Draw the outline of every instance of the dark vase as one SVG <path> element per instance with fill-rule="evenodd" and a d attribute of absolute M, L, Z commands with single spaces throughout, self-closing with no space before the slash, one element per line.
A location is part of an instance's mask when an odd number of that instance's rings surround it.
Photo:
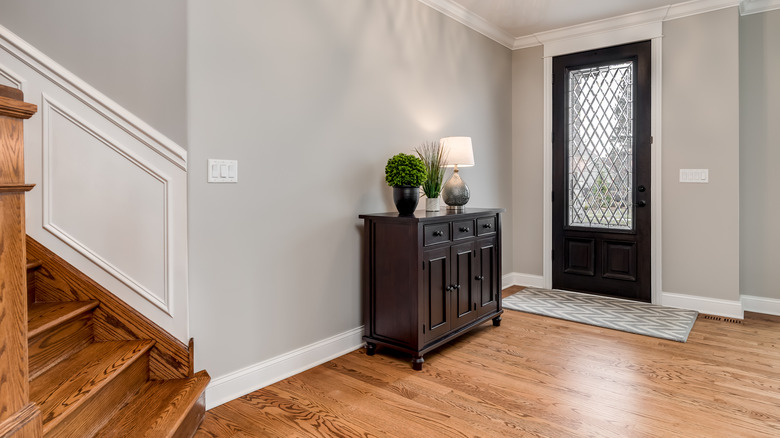
<path fill-rule="evenodd" d="M 412 215 L 417 207 L 420 198 L 419 191 L 419 187 L 411 186 L 393 186 L 393 197 L 395 205 L 400 215 Z"/>

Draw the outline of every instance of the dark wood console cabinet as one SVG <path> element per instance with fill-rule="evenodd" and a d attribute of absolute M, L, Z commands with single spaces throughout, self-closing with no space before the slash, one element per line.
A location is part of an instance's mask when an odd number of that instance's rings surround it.
<path fill-rule="evenodd" d="M 360 215 L 364 222 L 363 288 L 366 353 L 373 356 L 378 345 L 389 347 L 412 354 L 414 370 L 421 370 L 425 353 L 491 319 L 496 327 L 500 325 L 502 311 L 501 298 L 501 214 L 504 209 L 468 209 L 460 214 L 443 210 L 439 212 L 416 211 L 414 216 L 400 216 L 396 213 L 368 214 Z"/>

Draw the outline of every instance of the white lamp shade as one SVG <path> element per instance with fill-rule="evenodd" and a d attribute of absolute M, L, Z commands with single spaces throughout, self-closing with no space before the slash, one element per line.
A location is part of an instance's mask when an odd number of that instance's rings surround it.
<path fill-rule="evenodd" d="M 447 158 L 447 167 L 453 167 L 456 165 L 460 167 L 467 167 L 474 166 L 475 164 L 473 153 L 472 142 L 470 137 L 448 137 L 440 139 L 440 144 L 444 149 L 444 153 Z"/>

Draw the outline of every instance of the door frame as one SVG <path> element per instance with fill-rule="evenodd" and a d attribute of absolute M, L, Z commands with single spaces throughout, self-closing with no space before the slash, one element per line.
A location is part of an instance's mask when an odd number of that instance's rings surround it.
<path fill-rule="evenodd" d="M 628 28 L 616 29 L 608 32 L 553 42 L 544 44 L 544 125 L 543 240 L 543 278 L 544 288 L 552 288 L 552 226 L 553 206 L 551 197 L 553 188 L 552 131 L 553 124 L 552 83 L 552 60 L 554 56 L 564 55 L 645 40 L 651 40 L 651 133 L 653 140 L 651 147 L 651 176 L 652 186 L 650 203 L 653 207 L 651 214 L 651 304 L 661 304 L 662 288 L 662 147 L 662 21 Z"/>

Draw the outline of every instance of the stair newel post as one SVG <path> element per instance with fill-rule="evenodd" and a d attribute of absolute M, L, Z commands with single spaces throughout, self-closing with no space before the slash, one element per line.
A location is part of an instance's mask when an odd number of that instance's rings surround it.
<path fill-rule="evenodd" d="M 37 110 L 36 105 L 23 102 L 23 95 L 20 90 L 0 85 L 0 438 L 12 437 L 21 438 L 42 436 L 41 420 L 39 410 L 29 399 L 27 336 L 26 250 L 25 237 L 25 205 L 24 196 L 33 186 L 24 183 L 23 120 L 31 117 Z"/>

